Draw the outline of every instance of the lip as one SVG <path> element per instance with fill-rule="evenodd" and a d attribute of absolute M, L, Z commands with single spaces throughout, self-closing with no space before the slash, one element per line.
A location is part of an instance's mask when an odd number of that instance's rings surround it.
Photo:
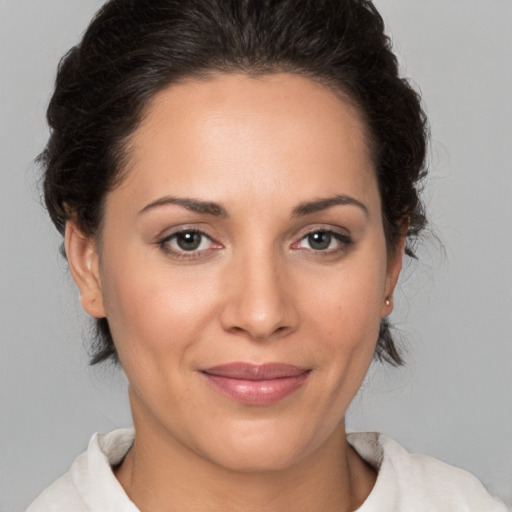
<path fill-rule="evenodd" d="M 310 370 L 283 363 L 254 364 L 250 363 L 235 362 L 211 367 L 200 371 L 206 380 L 217 390 L 231 398 L 246 405 L 269 405 L 285 398 L 300 388 L 308 378 Z"/>

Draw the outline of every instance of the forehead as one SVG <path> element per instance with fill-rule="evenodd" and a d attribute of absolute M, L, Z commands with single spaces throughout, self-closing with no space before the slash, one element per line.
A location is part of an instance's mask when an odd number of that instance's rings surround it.
<path fill-rule="evenodd" d="M 282 193 L 283 188 L 297 192 L 297 201 L 306 200 L 300 194 L 324 196 L 336 193 L 353 193 L 362 199 L 375 188 L 375 176 L 363 121 L 354 105 L 329 88 L 308 78 L 285 73 L 257 77 L 238 74 L 222 74 L 206 80 L 190 80 L 171 86 L 157 94 L 147 108 L 142 121 L 129 143 L 126 185 L 136 189 L 137 195 L 152 199 L 160 192 L 199 196 L 208 191 L 209 199 L 222 200 L 247 192 L 259 193 L 261 199 Z"/>

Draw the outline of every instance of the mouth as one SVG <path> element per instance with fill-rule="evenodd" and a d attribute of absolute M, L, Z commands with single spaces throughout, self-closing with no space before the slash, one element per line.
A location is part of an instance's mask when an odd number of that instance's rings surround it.
<path fill-rule="evenodd" d="M 298 390 L 305 382 L 309 376 L 311 370 L 283 363 L 271 363 L 259 365 L 248 363 L 237 362 L 215 366 L 202 370 L 202 374 L 213 388 L 236 401 L 249 405 L 268 405 L 278 402 Z"/>

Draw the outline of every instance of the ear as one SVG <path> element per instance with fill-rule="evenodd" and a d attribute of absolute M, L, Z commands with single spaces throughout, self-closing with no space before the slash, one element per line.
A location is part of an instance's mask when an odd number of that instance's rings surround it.
<path fill-rule="evenodd" d="M 406 234 L 402 234 L 398 242 L 395 247 L 391 249 L 389 256 L 388 254 L 387 270 L 384 301 L 381 316 L 383 318 L 389 315 L 393 310 L 394 305 L 393 302 L 393 295 L 401 271 L 405 249 L 406 241 Z"/>
<path fill-rule="evenodd" d="M 103 302 L 101 280 L 99 270 L 99 257 L 96 243 L 94 239 L 83 234 L 74 221 L 69 220 L 66 222 L 65 239 L 65 247 L 67 259 L 72 276 L 80 292 L 80 300 L 83 310 L 93 317 L 98 318 L 106 317 Z"/>

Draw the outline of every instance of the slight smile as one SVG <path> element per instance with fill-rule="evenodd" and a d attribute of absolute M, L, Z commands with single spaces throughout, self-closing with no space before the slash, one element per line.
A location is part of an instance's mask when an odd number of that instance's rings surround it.
<path fill-rule="evenodd" d="M 259 365 L 250 363 L 234 362 L 208 368 L 201 371 L 211 385 L 219 391 L 237 401 L 249 405 L 270 405 L 283 399 L 300 388 L 308 378 L 311 370 L 283 363 L 271 363 Z"/>

